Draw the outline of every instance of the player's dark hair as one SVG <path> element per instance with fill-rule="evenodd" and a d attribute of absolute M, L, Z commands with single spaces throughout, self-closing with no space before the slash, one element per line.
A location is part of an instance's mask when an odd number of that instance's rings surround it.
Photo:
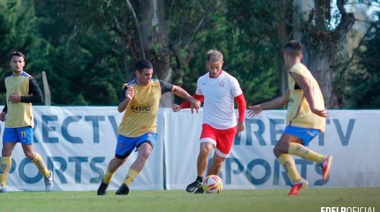
<path fill-rule="evenodd" d="M 140 71 L 138 72 L 142 73 L 143 69 L 153 69 L 153 65 L 152 64 L 149 60 L 145 59 L 141 59 L 138 61 L 137 62 L 135 66 L 135 70 Z"/>
<path fill-rule="evenodd" d="M 284 51 L 286 52 L 293 57 L 300 56 L 302 55 L 302 45 L 299 41 L 295 40 L 292 40 L 288 42 L 284 47 Z"/>
<path fill-rule="evenodd" d="M 21 57 L 25 59 L 25 55 L 22 53 L 18 51 L 15 51 L 11 53 L 10 58 L 11 60 L 13 56 L 16 56 Z"/>

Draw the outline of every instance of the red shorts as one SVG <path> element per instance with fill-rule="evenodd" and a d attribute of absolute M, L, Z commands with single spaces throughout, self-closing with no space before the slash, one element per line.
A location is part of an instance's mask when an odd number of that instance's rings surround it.
<path fill-rule="evenodd" d="M 200 142 L 209 142 L 213 143 L 216 148 L 215 151 L 219 156 L 226 158 L 230 153 L 234 140 L 237 129 L 236 127 L 228 128 L 230 129 L 220 130 L 216 129 L 207 124 L 203 124 L 202 126 L 202 130 L 200 138 Z"/>

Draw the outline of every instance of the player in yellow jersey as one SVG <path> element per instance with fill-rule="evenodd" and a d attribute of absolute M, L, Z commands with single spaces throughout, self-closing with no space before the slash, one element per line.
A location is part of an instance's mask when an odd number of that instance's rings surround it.
<path fill-rule="evenodd" d="M 53 171 L 48 170 L 41 156 L 33 150 L 33 130 L 34 120 L 33 116 L 32 103 L 41 103 L 43 100 L 41 91 L 35 79 L 27 73 L 23 71 L 25 64 L 25 56 L 20 52 L 12 52 L 10 64 L 12 70 L 12 74 L 5 78 L 6 96 L 6 103 L 4 108 L 0 115 L 0 120 L 4 122 L 5 120 L 5 127 L 3 137 L 3 143 L 0 173 L 0 192 L 6 192 L 6 184 L 9 172 L 12 165 L 12 160 L 11 156 L 14 148 L 18 142 L 20 142 L 26 157 L 33 161 L 33 162 L 44 177 L 46 191 L 51 191 L 53 184 Z"/>
<path fill-rule="evenodd" d="M 171 92 L 191 102 L 191 109 L 198 111 L 200 107 L 200 102 L 196 100 L 183 89 L 178 86 L 159 80 L 152 78 L 153 74 L 153 66 L 149 60 L 144 59 L 137 61 L 135 69 L 136 78 L 123 86 L 123 91 L 118 108 L 119 113 L 125 112 L 123 118 L 119 126 L 118 133 L 119 133 L 116 145 L 115 157 L 110 161 L 105 175 L 97 191 L 97 195 L 105 195 L 109 184 L 113 176 L 121 165 L 122 166 L 135 148 L 138 154 L 136 159 L 131 166 L 125 180 L 116 192 L 116 195 L 127 195 L 129 192 L 129 185 L 137 176 L 141 171 L 151 152 L 158 136 L 156 128 L 156 121 L 161 95 L 166 92 Z"/>
<path fill-rule="evenodd" d="M 301 62 L 303 57 L 302 52 L 302 46 L 300 42 L 292 40 L 285 45 L 283 54 L 288 75 L 289 88 L 283 96 L 261 104 L 250 106 L 249 115 L 256 116 L 264 109 L 278 108 L 286 105 L 288 106 L 286 120 L 287 125 L 279 141 L 275 146 L 273 151 L 280 164 L 283 166 L 293 184 L 291 189 L 288 195 L 296 195 L 308 186 L 308 182 L 302 178 L 296 169 L 295 162 L 291 155 L 295 155 L 320 164 L 322 171 L 322 179 L 325 180 L 328 178 L 332 161 L 332 157 L 319 154 L 305 147 L 318 134 L 325 131 L 326 120 L 328 114 L 325 108 L 324 101 L 319 85 L 308 69 Z"/>

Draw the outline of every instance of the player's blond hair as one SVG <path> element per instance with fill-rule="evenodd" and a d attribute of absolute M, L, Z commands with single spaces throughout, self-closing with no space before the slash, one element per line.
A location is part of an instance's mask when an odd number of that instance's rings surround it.
<path fill-rule="evenodd" d="M 212 49 L 208 51 L 207 54 L 207 62 L 216 62 L 223 61 L 223 54 L 220 52 L 216 50 Z"/>

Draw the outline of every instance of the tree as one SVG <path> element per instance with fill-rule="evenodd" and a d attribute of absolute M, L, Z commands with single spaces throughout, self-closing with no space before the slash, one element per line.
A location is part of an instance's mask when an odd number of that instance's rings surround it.
<path fill-rule="evenodd" d="M 349 51 L 342 47 L 357 18 L 349 9 L 354 1 L 337 0 L 334 6 L 333 1 L 319 0 L 283 0 L 277 1 L 255 0 L 240 1 L 236 0 L 214 0 L 208 1 L 186 0 L 153 0 L 149 1 L 127 0 L 105 0 L 101 1 L 75 0 L 36 0 L 32 3 L 27 1 L 1 1 L 0 6 L 5 12 L 0 14 L 0 52 L 6 56 L 14 48 L 27 51 L 27 67 L 38 80 L 41 71 L 46 71 L 51 88 L 52 102 L 61 105 L 106 105 L 118 103 L 119 89 L 121 84 L 134 78 L 133 65 L 137 59 L 144 57 L 152 61 L 155 69 L 155 77 L 182 86 L 191 93 L 195 92 L 197 78 L 207 72 L 205 65 L 205 54 L 210 49 L 218 49 L 225 55 L 224 69 L 235 76 L 239 81 L 250 105 L 270 99 L 284 92 L 287 87 L 287 75 L 283 64 L 282 47 L 290 39 L 298 39 L 305 45 L 304 63 L 308 66 L 321 85 L 328 106 L 333 108 L 342 107 L 349 101 L 345 93 L 350 72 L 354 71 L 351 65 L 357 62 L 349 58 Z M 162 106 L 170 106 L 173 100 L 171 94 L 163 97 Z M 3 57 L 0 61 L 2 70 L 8 69 L 9 61 Z M 359 1 L 358 5 L 371 4 L 378 1 Z M 333 6 L 337 8 L 334 14 Z M 359 46 L 365 42 L 360 41 Z"/>
<path fill-rule="evenodd" d="M 26 65 L 25 70 L 37 79 L 40 79 L 40 72 L 36 69 L 34 69 L 33 64 L 34 59 L 31 55 L 33 51 L 35 51 L 34 47 L 38 45 L 41 41 L 38 31 L 33 27 L 36 23 L 35 15 L 35 11 L 33 7 L 33 4 L 27 1 L 17 0 L 10 1 L 6 0 L 0 2 L 0 53 L 3 57 L 0 57 L 0 75 L 2 79 L 11 74 L 11 70 L 9 65 L 10 59 L 10 54 L 14 51 L 22 51 L 26 56 Z M 0 104 L 5 104 L 6 100 L 5 97 L 5 87 L 4 83 L 0 83 Z"/>
<path fill-rule="evenodd" d="M 300 21 L 294 21 L 296 24 L 293 30 L 300 33 L 295 33 L 298 37 L 304 44 L 305 48 L 304 61 L 320 84 L 323 93 L 328 107 L 333 108 L 340 108 L 345 106 L 344 90 L 347 85 L 345 82 L 349 69 L 340 69 L 347 67 L 344 63 L 349 63 L 348 55 L 344 47 L 349 32 L 351 32 L 356 19 L 354 12 L 348 12 L 348 6 L 350 3 L 367 4 L 371 5 L 379 1 L 371 1 L 361 2 L 342 0 L 336 0 L 336 12 L 332 14 L 332 1 L 320 0 L 315 0 L 312 6 L 300 3 L 304 1 L 295 1 L 294 6 L 298 7 L 299 15 L 294 19 Z"/>
<path fill-rule="evenodd" d="M 232 34 L 227 39 L 229 43 L 228 46 L 228 53 L 232 52 L 233 60 L 232 67 L 237 70 L 238 79 L 240 79 L 242 86 L 249 104 L 253 104 L 274 98 L 281 93 L 281 87 L 284 86 L 281 81 L 281 75 L 286 74 L 283 70 L 283 64 L 279 65 L 282 59 L 281 51 L 280 32 L 277 27 L 283 26 L 286 27 L 285 24 L 281 23 L 282 17 L 280 16 L 282 11 L 285 11 L 283 2 L 279 1 L 253 0 L 246 1 L 232 0 L 227 0 L 227 11 L 225 14 L 228 22 L 226 34 Z"/>
<path fill-rule="evenodd" d="M 120 66 L 123 62 L 123 50 L 118 47 L 113 40 L 115 36 L 111 34 L 104 33 L 102 25 L 93 24 L 88 26 L 84 23 L 71 18 L 75 12 L 69 8 L 61 8 L 57 2 L 37 2 L 35 4 L 38 29 L 45 41 L 45 45 L 40 45 L 38 54 L 40 55 L 38 67 L 43 67 L 47 74 L 51 86 L 52 102 L 57 105 L 102 105 L 117 104 L 124 73 Z"/>
<path fill-rule="evenodd" d="M 232 14 L 232 19 L 237 20 L 239 30 L 244 30 L 244 34 L 255 35 L 249 39 L 262 38 L 265 34 L 268 39 L 262 39 L 261 43 L 266 40 L 269 40 L 272 45 L 267 46 L 272 50 L 267 52 L 273 56 L 278 55 L 276 59 L 278 63 L 279 81 L 280 82 L 279 91 L 284 92 L 287 87 L 287 75 L 284 66 L 282 55 L 282 48 L 288 40 L 293 39 L 300 40 L 304 45 L 304 62 L 309 68 L 320 84 L 323 93 L 328 107 L 333 108 L 337 108 L 344 107 L 345 103 L 344 101 L 346 84 L 346 77 L 349 70 L 344 68 L 349 63 L 348 54 L 345 47 L 347 38 L 356 20 L 354 13 L 348 11 L 347 7 L 355 1 L 337 0 L 333 6 L 333 1 L 323 0 L 297 0 L 291 1 L 287 0 L 275 1 L 262 1 L 246 2 L 242 3 L 235 0 L 230 0 L 230 9 L 238 11 Z M 371 5 L 379 1 L 368 1 L 364 2 L 356 2 L 360 5 L 367 4 Z M 260 13 L 255 13 L 255 8 L 259 8 Z M 332 15 L 333 7 L 338 8 Z M 275 29 L 271 28 L 271 22 Z M 261 32 L 260 27 L 265 28 Z M 240 19 L 245 21 L 239 23 Z"/>
<path fill-rule="evenodd" d="M 358 54 L 359 59 L 359 65 L 360 69 L 354 72 L 350 73 L 348 79 L 350 84 L 350 88 L 348 91 L 352 98 L 350 99 L 349 106 L 353 108 L 357 108 L 376 109 L 380 107 L 380 95 L 378 91 L 380 90 L 380 63 L 378 58 L 380 58 L 380 22 L 378 18 L 378 21 L 372 24 L 368 31 L 368 35 L 363 41 L 363 46 L 366 48 L 362 48 Z M 378 17 L 380 18 L 380 13 L 378 13 Z"/>
<path fill-rule="evenodd" d="M 91 32 L 96 36 L 103 35 L 113 44 L 111 50 L 117 49 L 123 55 L 122 64 L 118 64 L 125 72 L 125 81 L 131 80 L 134 76 L 133 64 L 140 58 L 144 57 L 152 61 L 155 69 L 156 77 L 170 82 L 181 81 L 182 72 L 178 60 L 177 50 L 190 41 L 196 31 L 188 31 L 193 34 L 187 34 L 184 29 L 179 37 L 173 39 L 181 42 L 186 40 L 186 43 L 169 43 L 170 32 L 174 32 L 179 29 L 171 29 L 172 26 L 168 20 L 173 17 L 181 17 L 182 5 L 187 6 L 186 11 L 191 11 L 193 16 L 186 21 L 183 17 L 178 20 L 188 23 L 187 27 L 194 25 L 193 21 L 200 25 L 204 24 L 201 20 L 206 18 L 207 14 L 193 8 L 210 8 L 216 4 L 217 0 L 209 1 L 202 3 L 195 1 L 172 1 L 166 5 L 164 0 L 142 1 L 131 1 L 127 0 L 111 1 L 97 1 L 89 3 L 85 0 L 46 1 L 36 1 L 37 4 L 46 6 L 57 5 L 58 19 L 62 19 L 69 26 L 75 27 L 75 32 L 71 33 L 74 38 Z M 168 106 L 172 104 L 173 99 L 170 95 L 163 98 L 161 102 L 161 106 Z"/>

